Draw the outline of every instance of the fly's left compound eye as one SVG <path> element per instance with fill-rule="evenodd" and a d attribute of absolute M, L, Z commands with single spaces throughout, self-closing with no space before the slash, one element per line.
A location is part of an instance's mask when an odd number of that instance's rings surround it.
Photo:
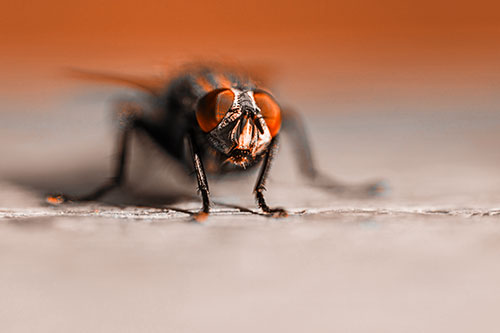
<path fill-rule="evenodd" d="M 231 107 L 235 97 L 233 92 L 229 89 L 218 89 L 210 92 L 199 100 L 196 110 L 196 118 L 199 125 L 202 130 L 207 133 L 211 131 L 219 124 Z"/>
<path fill-rule="evenodd" d="M 270 132 L 272 137 L 278 134 L 281 126 L 281 111 L 279 106 L 272 96 L 264 92 L 254 92 L 254 98 L 257 105 L 260 109 L 263 117 Z"/>

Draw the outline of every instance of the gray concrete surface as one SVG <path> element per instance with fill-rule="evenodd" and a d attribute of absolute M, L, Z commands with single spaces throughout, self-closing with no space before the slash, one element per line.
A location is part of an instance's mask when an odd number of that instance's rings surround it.
<path fill-rule="evenodd" d="M 383 197 L 359 198 L 337 196 L 306 186 L 297 174 L 287 141 L 283 140 L 279 159 L 274 166 L 268 193 L 269 203 L 288 208 L 292 213 L 288 219 L 271 219 L 229 207 L 234 204 L 257 212 L 251 193 L 255 175 L 211 183 L 214 196 L 214 214 L 203 224 L 192 223 L 186 211 L 200 207 L 191 183 L 153 148 L 143 149 L 140 140 L 136 141 L 129 186 L 97 203 L 47 207 L 43 202 L 43 193 L 58 190 L 82 193 L 98 184 L 108 173 L 113 140 L 103 95 L 95 102 L 63 101 L 37 113 L 9 112 L 1 114 L 0 155 L 4 157 L 0 167 L 0 332 L 413 332 L 497 332 L 500 328 L 500 151 L 500 114 L 493 112 L 388 112 L 321 115 L 316 113 L 307 117 L 317 160 L 324 171 L 351 184 L 381 178 L 388 180 L 392 190 Z"/>

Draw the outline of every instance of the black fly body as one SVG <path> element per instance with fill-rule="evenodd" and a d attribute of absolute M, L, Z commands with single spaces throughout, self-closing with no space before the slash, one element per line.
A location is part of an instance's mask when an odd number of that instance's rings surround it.
<path fill-rule="evenodd" d="M 153 116 L 134 104 L 125 104 L 120 111 L 120 128 L 118 154 L 112 177 L 92 193 L 78 197 L 66 195 L 49 196 L 47 202 L 57 204 L 67 201 L 89 201 L 98 199 L 109 191 L 123 184 L 128 155 L 127 150 L 131 133 L 138 131 L 144 132 L 166 153 L 185 166 L 188 171 L 194 169 L 202 202 L 202 209 L 194 216 L 199 222 L 208 216 L 210 209 L 210 193 L 206 174 L 224 174 L 230 172 L 243 172 L 263 162 L 254 188 L 254 192 L 258 205 L 264 214 L 276 217 L 284 217 L 288 215 L 284 208 L 270 208 L 264 197 L 265 185 L 276 150 L 281 132 L 288 132 L 294 147 L 300 171 L 314 186 L 337 192 L 354 191 L 359 194 L 373 194 L 381 191 L 381 187 L 378 183 L 348 187 L 332 180 L 319 172 L 314 165 L 311 151 L 301 118 L 295 112 L 281 106 L 270 92 L 259 88 L 247 75 L 215 67 L 197 66 L 175 77 L 158 89 L 136 82 L 129 82 L 152 96 L 155 112 Z M 113 81 L 130 81 L 124 78 L 87 73 L 86 76 L 107 79 Z M 185 144 L 189 147 L 190 154 L 186 154 Z"/>

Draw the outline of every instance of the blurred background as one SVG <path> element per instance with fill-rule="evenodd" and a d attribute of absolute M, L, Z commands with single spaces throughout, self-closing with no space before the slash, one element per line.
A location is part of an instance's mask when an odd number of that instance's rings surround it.
<path fill-rule="evenodd" d="M 90 168 L 88 160 L 107 161 L 115 138 L 109 109 L 117 96 L 133 94 L 132 90 L 96 83 L 79 81 L 65 75 L 65 68 L 76 68 L 157 78 L 166 76 L 183 64 L 198 61 L 215 61 L 236 63 L 265 79 L 283 104 L 293 106 L 302 112 L 310 126 L 316 150 L 328 142 L 329 149 L 316 158 L 335 175 L 355 179 L 373 176 L 390 178 L 400 188 L 397 177 L 408 179 L 418 174 L 433 183 L 445 177 L 452 184 L 467 183 L 463 191 L 476 189 L 478 194 L 484 191 L 484 185 L 499 186 L 496 168 L 500 159 L 496 146 L 499 138 L 500 66 L 500 5 L 493 1 L 352 1 L 254 1 L 250 3 L 190 1 L 91 1 L 21 1 L 2 4 L 0 30 L 0 124 L 2 131 L 1 153 L 4 157 L 0 172 L 6 175 L 14 172 L 24 177 L 33 172 L 33 163 L 43 172 L 63 164 L 67 170 Z M 442 184 L 443 191 L 454 192 L 448 185 Z M 353 170 L 353 165 L 359 165 L 359 172 Z M 428 165 L 434 169 L 417 169 Z M 313 127 L 324 125 L 319 131 Z"/>
<path fill-rule="evenodd" d="M 418 111 L 439 110 L 493 110 L 498 98 L 500 45 L 498 41 L 500 30 L 500 7 L 495 1 L 396 1 L 390 0 L 368 1 L 253 1 L 249 4 L 230 1 L 141 1 L 73 1 L 51 1 L 20 1 L 2 4 L 0 32 L 0 51 L 2 99 L 18 101 L 20 93 L 24 100 L 39 102 L 62 92 L 67 84 L 60 76 L 60 69 L 66 67 L 93 68 L 128 73 L 154 73 L 164 72 L 185 61 L 214 59 L 238 61 L 245 65 L 260 65 L 270 69 L 290 103 L 322 103 L 324 107 L 313 111 L 326 113 L 353 111 L 398 111 L 402 108 Z"/>

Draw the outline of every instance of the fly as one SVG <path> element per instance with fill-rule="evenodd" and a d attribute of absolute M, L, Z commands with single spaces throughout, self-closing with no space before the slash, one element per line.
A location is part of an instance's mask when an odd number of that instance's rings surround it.
<path fill-rule="evenodd" d="M 281 133 L 288 131 L 301 173 L 312 185 L 337 192 L 353 191 L 364 194 L 378 193 L 384 188 L 378 183 L 349 187 L 333 180 L 318 171 L 313 161 L 311 150 L 301 117 L 295 112 L 281 106 L 272 93 L 261 88 L 246 75 L 233 71 L 212 67 L 197 66 L 180 75 L 174 77 L 157 89 L 150 85 L 123 77 L 117 77 L 94 73 L 82 73 L 85 77 L 116 81 L 133 85 L 146 92 L 152 102 L 148 107 L 154 112 L 145 112 L 144 106 L 128 103 L 122 105 L 120 112 L 120 127 L 118 151 L 118 157 L 114 165 L 114 172 L 111 178 L 91 193 L 81 196 L 60 195 L 47 197 L 47 202 L 57 204 L 67 201 L 94 201 L 124 183 L 128 156 L 127 152 L 131 134 L 137 131 L 144 132 L 166 153 L 185 166 L 188 171 L 194 169 L 200 194 L 202 199 L 202 209 L 193 216 L 199 221 L 204 220 L 210 212 L 210 194 L 205 164 L 210 165 L 209 173 L 221 175 L 230 172 L 243 172 L 262 164 L 254 189 L 254 194 L 258 205 L 264 214 L 275 217 L 286 217 L 286 209 L 269 207 L 264 197 L 265 186 L 272 162 L 276 154 Z"/>

